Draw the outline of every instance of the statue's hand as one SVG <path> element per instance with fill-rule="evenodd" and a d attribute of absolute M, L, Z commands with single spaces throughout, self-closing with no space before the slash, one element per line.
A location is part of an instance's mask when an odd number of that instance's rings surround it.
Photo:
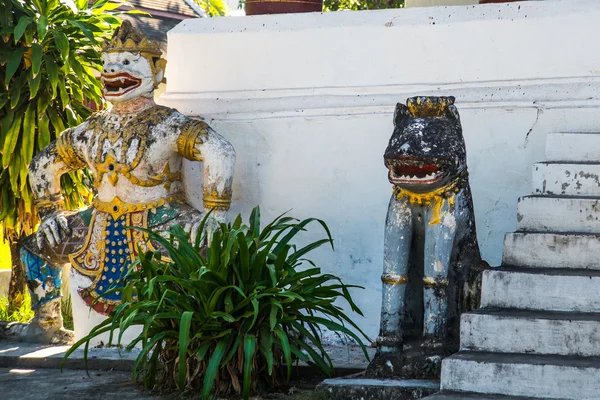
<path fill-rule="evenodd" d="M 57 211 L 48 215 L 41 223 L 36 235 L 37 244 L 41 248 L 45 239 L 46 239 L 52 248 L 62 243 L 67 236 L 71 234 L 71 230 L 69 227 L 67 218 L 66 216 L 70 213 L 67 211 Z"/>
<path fill-rule="evenodd" d="M 204 227 L 204 231 L 207 243 L 210 244 L 213 234 L 219 227 L 219 223 L 224 223 L 226 220 L 227 212 L 220 210 L 214 210 L 208 217 L 205 223 Z M 188 223 L 184 227 L 184 231 L 190 235 L 190 242 L 195 245 L 198 234 L 201 234 L 200 230 L 200 226 L 203 219 L 206 214 L 199 216 L 195 219 Z"/>

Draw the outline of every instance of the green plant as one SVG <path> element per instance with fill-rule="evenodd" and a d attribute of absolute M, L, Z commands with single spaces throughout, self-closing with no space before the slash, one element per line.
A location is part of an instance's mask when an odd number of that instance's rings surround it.
<path fill-rule="evenodd" d="M 22 322 L 26 323 L 31 321 L 34 316 L 34 312 L 31 307 L 31 301 L 29 293 L 25 292 L 24 301 L 18 309 L 12 310 L 9 306 L 9 299 L 5 297 L 0 298 L 0 321 L 17 322 Z M 62 307 L 61 311 L 63 319 L 63 326 L 67 329 L 73 330 L 73 324 L 72 307 L 70 297 L 70 295 L 66 295 L 61 300 Z"/>
<path fill-rule="evenodd" d="M 121 3 L 98 0 L 91 4 L 86 0 L 63 1 L 55 0 L 0 0 L 0 110 L 0 148 L 2 168 L 0 174 L 0 220 L 2 224 L 4 237 L 10 241 L 14 267 L 19 268 L 17 243 L 20 236 L 31 234 L 38 221 L 28 178 L 28 167 L 34 155 L 45 147 L 67 127 L 79 124 L 92 113 L 86 106 L 86 100 L 102 104 L 101 87 L 93 72 L 101 67 L 99 44 L 110 36 L 119 23 L 114 11 Z M 78 207 L 90 194 L 82 180 L 82 173 L 69 173 L 62 176 L 61 181 L 67 205 L 71 207 Z M 11 300 L 20 303 L 24 292 L 24 281 L 11 285 Z M 14 277 L 23 277 L 22 271 L 15 270 Z"/>
<path fill-rule="evenodd" d="M 379 9 L 400 8 L 404 6 L 404 0 L 324 0 L 324 11 L 353 10 L 372 10 Z"/>
<path fill-rule="evenodd" d="M 17 322 L 21 322 L 26 323 L 31 321 L 34 316 L 34 312 L 31 308 L 31 302 L 30 297 L 28 293 L 25 294 L 24 300 L 19 308 L 15 309 L 11 309 L 9 306 L 9 298 L 0 298 L 0 321 Z"/>
<path fill-rule="evenodd" d="M 74 330 L 73 320 L 72 307 L 71 297 L 68 293 L 61 298 L 61 311 L 63 319 L 63 325 L 65 329 Z"/>
<path fill-rule="evenodd" d="M 198 4 L 204 11 L 210 17 L 222 16 L 226 16 L 229 12 L 229 8 L 227 4 L 224 0 L 194 0 L 196 4 Z"/>
<path fill-rule="evenodd" d="M 334 244 L 324 221 L 314 219 L 298 220 L 284 216 L 279 217 L 260 230 L 260 212 L 257 207 L 251 214 L 248 226 L 242 224 L 241 215 L 231 224 L 221 224 L 207 247 L 199 246 L 204 239 L 200 236 L 192 246 L 180 226 L 171 227 L 169 240 L 148 231 L 152 239 L 167 249 L 172 262 L 159 261 L 160 253 L 145 253 L 139 257 L 137 265 L 131 267 L 123 280 L 123 304 L 117 306 L 111 316 L 74 345 L 65 355 L 65 359 L 77 348 L 85 344 L 84 355 L 86 359 L 90 340 L 106 332 L 110 332 L 110 343 L 119 329 L 118 344 L 125 329 L 138 324 L 144 329 L 125 349 L 130 349 L 139 344 L 143 347 L 134 365 L 134 376 L 142 375 L 146 388 L 191 389 L 201 388 L 202 397 L 206 399 L 212 394 L 225 395 L 235 392 L 247 399 L 251 393 L 276 387 L 290 378 L 293 363 L 302 360 L 330 376 L 333 372 L 333 365 L 321 342 L 321 327 L 353 338 L 366 350 L 359 336 L 351 328 L 365 336 L 335 301 L 344 299 L 357 314 L 363 315 L 351 298 L 349 289 L 357 286 L 345 285 L 334 275 L 322 274 L 312 261 L 304 259 L 307 253 L 325 244 Z M 328 237 L 299 248 L 290 242 L 312 222 L 320 223 Z M 308 269 L 299 268 L 304 262 Z"/>

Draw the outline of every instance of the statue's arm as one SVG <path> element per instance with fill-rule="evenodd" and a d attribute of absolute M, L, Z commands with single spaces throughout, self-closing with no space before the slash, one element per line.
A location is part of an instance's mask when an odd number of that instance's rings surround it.
<path fill-rule="evenodd" d="M 77 129 L 70 129 L 65 131 L 54 141 L 34 157 L 29 167 L 29 176 L 34 202 L 42 220 L 38 233 L 38 242 L 40 246 L 44 235 L 51 245 L 62 242 L 61 230 L 68 231 L 65 218 L 58 215 L 59 211 L 64 210 L 64 199 L 61 193 L 60 178 L 64 173 L 87 167 L 73 143 L 72 138 Z"/>
<path fill-rule="evenodd" d="M 204 162 L 203 175 L 203 204 L 206 212 L 213 210 L 213 215 L 219 220 L 224 221 L 228 209 L 231 203 L 233 175 L 236 155 L 233 147 L 230 142 L 217 133 L 204 122 L 188 119 L 183 125 L 177 143 L 178 152 L 184 157 L 193 161 L 200 161 Z"/>

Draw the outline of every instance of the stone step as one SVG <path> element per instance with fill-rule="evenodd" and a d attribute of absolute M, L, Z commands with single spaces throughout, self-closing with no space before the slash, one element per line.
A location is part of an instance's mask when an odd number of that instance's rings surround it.
<path fill-rule="evenodd" d="M 557 232 L 573 232 L 600 233 L 600 198 L 586 197 L 551 196 L 528 196 L 519 198 L 517 217 L 517 230 L 522 231 Z"/>
<path fill-rule="evenodd" d="M 461 350 L 485 352 L 559 355 L 589 357 L 600 357 L 600 313 L 582 313 L 515 310 L 504 309 L 498 310 L 482 309 L 468 313 L 462 315 L 460 327 Z"/>
<path fill-rule="evenodd" d="M 589 196 L 600 196 L 600 164 L 596 163 L 572 163 L 545 162 L 534 164 L 532 170 L 533 194 L 552 195 Z"/>
<path fill-rule="evenodd" d="M 443 390 L 530 397 L 538 399 L 575 399 L 579 400 L 598 399 L 600 392 L 600 358 L 571 357 L 551 355 L 533 355 L 463 352 L 460 352 L 443 360 L 441 378 L 441 386 Z"/>
<path fill-rule="evenodd" d="M 489 400 L 536 400 L 532 397 L 513 396 L 495 395 L 483 395 L 479 393 L 453 392 L 449 391 L 442 391 L 437 393 L 430 396 L 424 398 L 424 400 L 457 400 L 466 399 Z"/>
<path fill-rule="evenodd" d="M 549 133 L 546 138 L 546 160 L 551 161 L 564 161 L 587 162 L 596 162 L 600 161 L 600 134 L 596 133 Z"/>
<path fill-rule="evenodd" d="M 600 270 L 600 234 L 543 232 L 513 232 L 505 235 L 502 261 L 503 265 L 514 266 L 532 267 L 596 269 Z"/>
<path fill-rule="evenodd" d="M 592 270 L 540 268 L 533 269 L 521 268 L 504 268 L 485 270 L 482 279 L 481 308 L 502 308 L 577 312 L 600 312 L 600 271 Z"/>

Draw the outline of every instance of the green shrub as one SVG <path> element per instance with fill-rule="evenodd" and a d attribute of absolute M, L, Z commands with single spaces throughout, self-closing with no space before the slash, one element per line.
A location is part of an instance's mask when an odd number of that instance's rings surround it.
<path fill-rule="evenodd" d="M 21 322 L 26 323 L 31 321 L 34 317 L 34 313 L 31 307 L 31 301 L 30 297 L 27 292 L 24 297 L 24 300 L 20 307 L 14 310 L 10 310 L 9 303 L 9 299 L 5 297 L 0 298 L 0 321 L 17 322 Z"/>
<path fill-rule="evenodd" d="M 159 253 L 149 252 L 141 255 L 135 268 L 130 268 L 123 281 L 123 304 L 115 308 L 113 314 L 72 347 L 65 358 L 84 343 L 86 358 L 90 339 L 108 331 L 112 334 L 137 324 L 144 329 L 125 349 L 132 349 L 140 343 L 143 349 L 135 361 L 134 376 L 142 376 L 146 388 L 181 389 L 200 389 L 203 398 L 240 392 L 246 400 L 253 393 L 272 389 L 289 380 L 293 363 L 301 360 L 319 369 L 326 375 L 333 374 L 333 365 L 322 344 L 320 332 L 322 327 L 352 338 L 366 350 L 357 332 L 366 336 L 335 302 L 339 299 L 345 300 L 356 314 L 363 315 L 353 301 L 348 289 L 358 286 L 345 285 L 335 275 L 325 274 L 311 261 L 303 258 L 309 252 L 325 244 L 334 244 L 324 221 L 314 219 L 298 220 L 281 215 L 261 230 L 260 212 L 257 207 L 252 212 L 248 226 L 242 224 L 241 215 L 231 224 L 221 224 L 206 249 L 199 245 L 205 238 L 200 236 L 195 245 L 191 245 L 180 226 L 171 228 L 169 240 L 149 231 L 151 238 L 168 250 L 171 262 L 159 261 Z M 290 241 L 311 222 L 319 222 L 328 237 L 299 248 Z M 310 268 L 299 269 L 304 262 Z M 116 340 L 121 344 L 121 334 Z"/>
<path fill-rule="evenodd" d="M 9 301 L 8 297 L 0 297 L 0 321 L 17 322 L 21 322 L 26 323 L 31 321 L 34 317 L 34 312 L 31 308 L 31 301 L 29 293 L 27 291 L 24 297 L 24 301 L 19 308 L 13 311 L 10 310 Z M 73 330 L 73 324 L 72 307 L 70 297 L 68 294 L 60 299 L 62 305 L 61 309 L 63 320 L 63 324 L 66 329 Z"/>

